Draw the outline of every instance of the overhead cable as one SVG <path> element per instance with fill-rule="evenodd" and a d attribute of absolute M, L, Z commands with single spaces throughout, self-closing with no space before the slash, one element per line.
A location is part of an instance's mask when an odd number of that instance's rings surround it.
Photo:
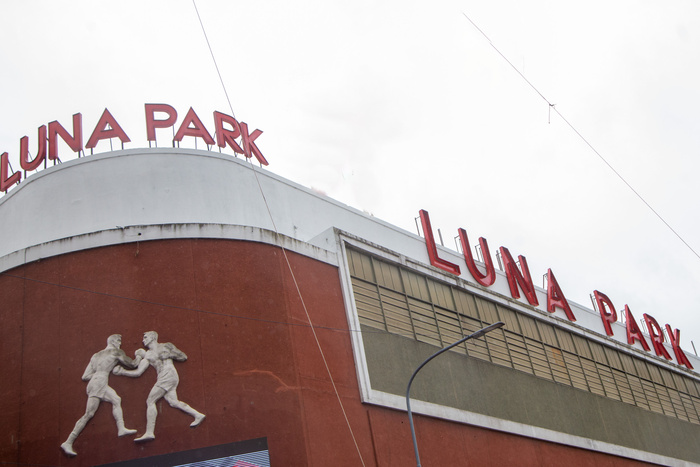
<path fill-rule="evenodd" d="M 315 329 L 292 267 L 275 222 L 257 173 L 254 164 L 250 163 L 254 175 L 260 192 L 273 226 L 278 244 L 282 252 L 288 269 L 291 276 L 316 344 L 319 351 L 344 418 L 362 465 L 365 466 L 364 460 L 358 444 L 338 390 Z M 227 91 L 216 61 L 213 51 L 206 34 L 205 28 L 198 11 L 195 0 L 192 0 L 198 18 L 218 74 L 223 89 L 229 104 L 230 110 L 233 116 L 235 116 Z"/>
<path fill-rule="evenodd" d="M 488 41 L 490 45 L 511 67 L 549 106 L 550 111 L 553 110 L 569 127 L 608 167 L 635 195 L 694 255 L 700 259 L 700 255 L 661 215 L 658 211 L 651 206 L 644 198 L 602 155 L 562 114 L 530 81 L 525 76 L 493 43 L 489 37 L 484 33 L 466 13 L 462 12 L 464 16 L 481 35 Z"/>

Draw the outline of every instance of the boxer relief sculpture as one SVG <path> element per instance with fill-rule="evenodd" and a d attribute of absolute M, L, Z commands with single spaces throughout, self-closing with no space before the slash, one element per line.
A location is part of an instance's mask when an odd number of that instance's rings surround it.
<path fill-rule="evenodd" d="M 88 397 L 85 414 L 78 420 L 68 438 L 61 446 L 62 450 L 69 456 L 73 456 L 77 454 L 73 449 L 74 441 L 97 411 L 101 401 L 112 403 L 112 412 L 116 422 L 119 436 L 136 433 L 136 430 L 125 428 L 121 403 L 121 399 L 115 391 L 108 384 L 108 379 L 111 372 L 122 365 L 128 368 L 137 368 L 138 363 L 129 358 L 121 348 L 121 334 L 110 335 L 107 341 L 107 347 L 93 355 L 82 377 L 82 381 L 88 381 L 86 390 Z"/>
<path fill-rule="evenodd" d="M 136 443 L 155 439 L 154 431 L 157 414 L 156 402 L 163 397 L 172 407 L 177 408 L 192 416 L 194 420 L 189 427 L 196 427 L 204 420 L 205 416 L 177 398 L 176 390 L 179 383 L 179 377 L 172 360 L 183 362 L 187 359 L 186 354 L 178 349 L 171 343 L 161 343 L 157 342 L 158 334 L 154 331 L 144 332 L 143 343 L 149 350 L 140 349 L 136 350 L 136 357 L 134 361 L 138 367 L 133 370 L 126 370 L 120 367 L 114 367 L 113 374 L 134 377 L 142 375 L 149 366 L 153 366 L 157 374 L 157 380 L 150 392 L 146 402 L 147 406 L 147 425 L 146 432 L 141 436 L 135 439 Z"/>
<path fill-rule="evenodd" d="M 183 362 L 187 360 L 187 355 L 171 343 L 158 343 L 158 334 L 154 331 L 144 332 L 143 343 L 147 349 L 138 349 L 133 360 L 127 356 L 121 348 L 121 335 L 116 334 L 109 336 L 106 348 L 93 355 L 82 377 L 83 381 L 88 381 L 87 391 L 88 398 L 86 412 L 76 423 L 67 440 L 61 445 L 61 449 L 69 456 L 77 455 L 73 448 L 73 443 L 95 413 L 102 401 L 110 402 L 117 426 L 118 436 L 133 434 L 138 430 L 125 428 L 120 396 L 108 385 L 109 373 L 137 378 L 142 375 L 151 365 L 157 372 L 157 380 L 150 392 L 146 402 L 146 432 L 134 441 L 141 442 L 155 439 L 155 425 L 157 414 L 156 402 L 163 398 L 173 407 L 181 410 L 195 418 L 189 426 L 196 427 L 205 419 L 204 415 L 178 399 L 176 390 L 179 383 L 179 376 L 173 362 Z"/>

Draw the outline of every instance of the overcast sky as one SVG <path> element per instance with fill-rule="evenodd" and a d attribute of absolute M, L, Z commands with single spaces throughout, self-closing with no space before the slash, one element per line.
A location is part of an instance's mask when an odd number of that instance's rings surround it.
<path fill-rule="evenodd" d="M 551 266 L 567 298 L 591 308 L 589 296 L 595 288 L 609 295 L 618 310 L 627 303 L 638 320 L 645 312 L 681 331 L 683 347 L 690 349 L 692 339 L 700 351 L 700 259 L 651 212 L 515 71 L 463 15 L 467 14 L 511 62 L 694 249 L 700 252 L 699 185 L 696 180 L 700 167 L 700 4 L 696 1 L 468 1 L 230 1 L 196 0 L 236 117 L 265 133 L 256 141 L 270 164 L 268 170 L 413 232 L 419 209 L 429 210 L 433 224 L 453 249 L 458 227 L 465 228 L 473 241 L 486 236 L 493 252 L 500 246 L 527 257 L 533 277 L 541 278 Z M 212 132 L 212 110 L 231 114 L 191 0 L 110 1 L 59 1 L 5 2 L 0 9 L 0 94 L 0 151 L 9 153 L 13 168 L 19 168 L 19 139 L 26 134 L 35 153 L 37 127 L 56 119 L 70 129 L 72 113 L 82 112 L 85 142 L 105 107 L 109 109 L 133 141 L 127 148 L 147 147 L 143 103 L 167 103 L 177 108 L 181 120 L 191 105 Z M 75 157 L 65 145 L 59 150 L 63 160 Z M 104 141 L 96 151 L 110 150 Z"/>

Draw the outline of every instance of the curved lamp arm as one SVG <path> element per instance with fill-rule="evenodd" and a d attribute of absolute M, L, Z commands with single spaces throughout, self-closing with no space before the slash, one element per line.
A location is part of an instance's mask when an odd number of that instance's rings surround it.
<path fill-rule="evenodd" d="M 436 357 L 445 352 L 462 343 L 467 340 L 480 337 L 489 332 L 504 326 L 506 324 L 499 321 L 469 335 L 460 339 L 452 344 L 436 352 L 420 364 L 413 373 L 408 383 L 406 393 L 406 403 L 413 443 L 415 455 L 417 463 L 417 467 L 421 467 L 415 431 L 410 403 L 410 391 L 412 382 L 420 370 L 429 362 Z"/>

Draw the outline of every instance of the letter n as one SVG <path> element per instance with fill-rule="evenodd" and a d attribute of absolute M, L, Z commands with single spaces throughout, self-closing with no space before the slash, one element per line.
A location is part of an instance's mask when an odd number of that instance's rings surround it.
<path fill-rule="evenodd" d="M 518 257 L 522 271 L 518 268 L 509 251 L 506 247 L 500 247 L 500 250 L 512 298 L 520 298 L 520 294 L 518 288 L 518 284 L 523 291 L 528 302 L 533 306 L 538 306 L 538 301 L 527 263 L 526 258 L 520 255 Z"/>
<path fill-rule="evenodd" d="M 73 115 L 73 137 L 68 132 L 57 120 L 49 123 L 48 141 L 49 151 L 49 160 L 55 160 L 58 158 L 57 141 L 57 136 L 61 136 L 64 142 L 75 152 L 80 152 L 83 148 L 82 125 L 82 115 L 79 113 Z"/>

